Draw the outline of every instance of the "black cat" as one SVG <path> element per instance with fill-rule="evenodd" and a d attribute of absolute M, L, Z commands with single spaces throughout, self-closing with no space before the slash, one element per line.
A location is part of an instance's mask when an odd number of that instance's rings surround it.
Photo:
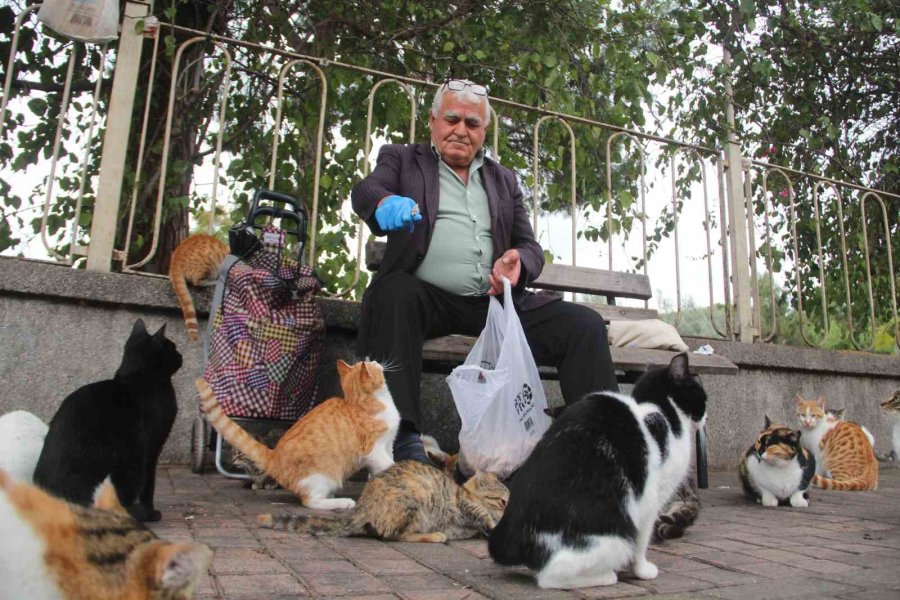
<path fill-rule="evenodd" d="M 165 325 L 152 335 L 147 332 L 144 322 L 138 318 L 126 343 L 122 362 L 113 379 L 85 385 L 66 397 L 51 421 L 34 475 L 35 483 L 56 496 L 84 505 L 91 504 L 95 489 L 109 475 L 121 502 L 136 519 L 143 521 L 158 521 L 162 516 L 153 506 L 157 461 L 173 425 L 178 410 L 171 377 L 182 366 L 182 358 L 174 343 L 165 337 Z"/>

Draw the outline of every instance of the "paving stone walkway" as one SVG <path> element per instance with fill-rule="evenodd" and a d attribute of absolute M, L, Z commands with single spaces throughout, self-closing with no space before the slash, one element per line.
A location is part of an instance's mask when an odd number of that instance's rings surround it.
<path fill-rule="evenodd" d="M 710 489 L 700 491 L 704 506 L 699 521 L 683 539 L 652 547 L 650 557 L 660 568 L 659 578 L 649 581 L 626 579 L 613 586 L 560 592 L 538 589 L 526 571 L 498 567 L 488 558 L 485 540 L 468 540 L 445 544 L 387 543 L 365 538 L 314 538 L 259 528 L 254 521 L 258 513 L 304 512 L 295 497 L 283 491 L 252 491 L 213 472 L 197 476 L 184 467 L 161 466 L 157 487 L 157 506 L 163 513 L 163 520 L 152 527 L 162 538 L 173 541 L 198 540 L 211 546 L 215 553 L 211 570 L 198 589 L 197 599 L 359 598 L 372 600 L 403 599 L 410 600 L 616 598 L 651 596 L 660 599 L 714 598 L 740 600 L 812 598 L 869 599 L 900 599 L 900 469 L 882 469 L 879 491 L 869 492 L 827 492 L 813 489 L 810 508 L 761 508 L 743 499 L 736 473 L 710 473 Z M 350 484 L 350 495 L 358 495 L 362 484 Z"/>

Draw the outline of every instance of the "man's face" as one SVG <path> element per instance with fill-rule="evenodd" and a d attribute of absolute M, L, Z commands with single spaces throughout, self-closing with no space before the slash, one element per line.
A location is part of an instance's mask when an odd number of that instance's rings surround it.
<path fill-rule="evenodd" d="M 433 143 L 445 162 L 452 167 L 468 167 L 484 143 L 488 123 L 484 116 L 485 108 L 483 102 L 463 102 L 451 94 L 443 97 L 438 116 L 430 115 L 430 126 Z"/>

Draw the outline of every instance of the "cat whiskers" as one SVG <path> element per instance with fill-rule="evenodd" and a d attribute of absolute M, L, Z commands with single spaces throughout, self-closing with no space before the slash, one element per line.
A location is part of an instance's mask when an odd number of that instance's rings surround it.
<path fill-rule="evenodd" d="M 393 372 L 400 371 L 404 368 L 402 362 L 398 361 L 395 362 L 392 358 L 388 357 L 381 365 L 384 372 Z"/>

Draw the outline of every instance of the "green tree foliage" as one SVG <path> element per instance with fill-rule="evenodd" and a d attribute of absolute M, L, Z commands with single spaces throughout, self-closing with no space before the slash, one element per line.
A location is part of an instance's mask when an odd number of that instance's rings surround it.
<path fill-rule="evenodd" d="M 891 0 L 755 0 L 704 1 L 686 0 L 678 2 L 678 18 L 702 20 L 709 32 L 698 40 L 693 64 L 673 72 L 677 91 L 663 110 L 677 117 L 672 132 L 706 144 L 724 143 L 728 132 L 723 120 L 724 76 L 732 80 L 737 117 L 736 130 L 744 155 L 769 164 L 815 173 L 829 178 L 857 183 L 896 194 L 900 193 L 900 49 L 900 4 Z M 761 260 L 772 250 L 773 262 L 767 267 L 785 274 L 792 307 L 798 308 L 801 294 L 807 320 L 822 332 L 819 341 L 839 334 L 825 332 L 821 300 L 823 284 L 827 293 L 831 326 L 846 322 L 848 305 L 845 295 L 845 274 L 849 283 L 855 331 L 867 330 L 863 346 L 873 339 L 865 250 L 869 246 L 876 323 L 892 328 L 891 279 L 898 283 L 900 249 L 900 199 L 884 197 L 885 211 L 875 197 L 841 186 L 841 207 L 833 187 L 792 175 L 790 188 L 783 174 L 770 170 L 765 183 L 769 194 L 762 194 L 764 169 L 756 167 L 753 183 L 756 215 L 768 213 L 772 228 L 772 244 L 758 249 Z M 704 42 L 720 45 L 730 51 L 733 61 L 729 69 L 722 64 L 720 51 L 710 53 Z M 821 271 L 817 256 L 819 234 L 824 245 Z M 888 246 L 893 243 L 894 271 L 888 263 Z M 841 227 L 846 233 L 846 253 L 841 244 Z M 799 266 L 801 286 L 792 269 Z"/>
<path fill-rule="evenodd" d="M 345 243 L 355 226 L 340 209 L 363 172 L 367 96 L 376 77 L 333 66 L 333 61 L 434 82 L 461 76 L 489 84 L 492 96 L 623 127 L 640 129 L 719 148 L 728 135 L 724 117 L 725 80 L 733 82 L 738 134 L 744 156 L 897 192 L 900 164 L 899 5 L 891 0 L 664 0 L 651 1 L 567 0 L 551 3 L 398 1 L 329 2 L 156 0 L 155 9 L 160 19 L 192 30 L 235 38 L 251 46 L 227 44 L 233 59 L 227 119 L 218 116 L 224 65 L 222 50 L 209 41 L 194 46 L 177 81 L 173 132 L 164 197 L 164 234 L 152 269 L 164 271 L 168 253 L 187 232 L 187 215 L 208 205 L 208 188 L 191 187 L 192 172 L 212 154 L 219 128 L 223 129 L 225 158 L 222 186 L 231 190 L 237 209 L 223 217 L 238 218 L 253 190 L 268 186 L 279 68 L 288 61 L 279 50 L 317 57 L 328 78 L 316 265 L 332 291 L 351 284 L 353 258 Z M 761 169 L 756 169 L 754 202 L 758 216 L 767 210 L 773 225 L 773 271 L 799 263 L 807 320 L 824 331 L 818 304 L 822 282 L 827 285 L 832 323 L 846 315 L 839 225 L 848 232 L 848 270 L 857 330 L 869 330 L 860 194 L 843 189 L 843 215 L 829 191 L 821 187 L 821 226 L 825 240 L 823 278 L 813 260 L 817 232 L 809 180 L 796 182 L 790 193 L 784 179 L 770 173 L 766 203 L 761 193 Z M 43 91 L 9 117 L 0 148 L 0 170 L 18 175 L 47 155 L 59 102 L 64 65 L 57 52 L 67 43 L 36 35 L 29 20 L 16 61 L 15 94 Z M 300 64 L 287 76 L 274 188 L 311 202 L 320 85 L 311 68 Z M 150 131 L 142 178 L 138 185 L 138 215 L 131 260 L 146 254 L 162 159 L 162 134 L 174 52 L 193 32 L 164 28 L 155 87 L 150 102 Z M 639 222 L 636 147 L 622 142 L 613 149 L 612 221 L 591 221 L 580 215 L 582 237 L 595 241 L 632 230 Z M 870 198 L 866 217 L 879 324 L 890 318 L 889 285 L 900 261 L 898 201 L 887 201 L 887 232 L 879 208 Z M 605 212 L 608 192 L 605 175 L 607 131 L 574 122 L 579 208 Z M 570 196 L 568 133 L 552 120 L 541 127 L 541 210 L 565 210 Z M 500 104 L 500 161 L 521 172 L 526 193 L 530 195 L 534 114 Z M 380 90 L 372 113 L 378 138 L 406 141 L 409 102 L 398 86 L 387 85 Z M 78 186 L 76 145 L 69 144 L 50 224 L 51 233 L 61 230 L 71 215 Z M 35 222 L 17 211 L 27 203 L 0 178 L 1 249 L 16 243 L 15 232 Z M 99 49 L 88 45 L 79 50 L 74 101 L 84 105 L 99 63 Z M 5 70 L 14 15 L 25 3 L 18 0 L 0 10 L 0 62 Z M 415 138 L 424 139 L 432 87 L 413 88 L 419 109 Z M 678 181 L 686 199 L 699 170 L 680 166 Z M 669 211 L 651 234 L 651 248 L 672 231 Z M 128 164 L 135 167 L 141 109 L 136 108 Z M 144 106 L 149 62 L 144 63 L 137 107 Z M 792 276 L 786 289 L 795 308 L 802 296 Z M 135 180 L 131 172 L 123 194 L 123 219 Z M 891 273 L 886 258 L 888 244 L 894 243 L 895 267 Z M 722 47 L 731 51 L 732 65 L 722 65 Z M 144 58 L 149 61 L 152 40 L 146 40 Z M 107 100 L 108 83 L 101 94 L 101 112 Z M 797 249 L 789 243 L 796 225 Z"/>

